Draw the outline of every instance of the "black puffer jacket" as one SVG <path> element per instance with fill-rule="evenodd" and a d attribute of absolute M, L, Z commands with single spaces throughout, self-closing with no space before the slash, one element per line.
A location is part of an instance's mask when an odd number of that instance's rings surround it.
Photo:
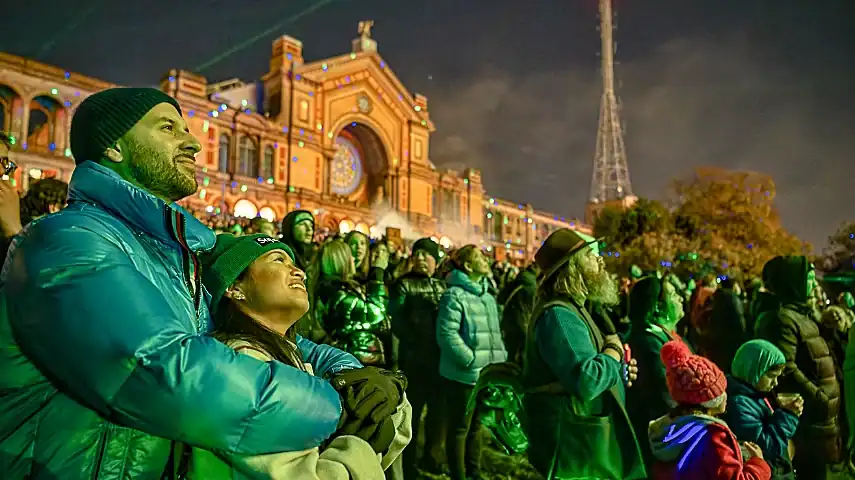
<path fill-rule="evenodd" d="M 436 325 L 439 301 L 446 288 L 446 284 L 443 280 L 415 272 L 410 272 L 397 279 L 390 292 L 389 310 L 393 332 L 399 340 L 400 362 L 404 371 L 413 370 L 438 372 L 439 356 L 439 349 L 436 339 Z"/>
<path fill-rule="evenodd" d="M 808 295 L 807 278 L 811 268 L 807 259 L 800 256 L 785 257 L 779 256 L 769 261 L 764 268 L 764 278 L 768 279 L 767 288 L 780 300 L 780 308 L 762 314 L 757 320 L 756 331 L 758 337 L 773 342 L 784 354 L 788 363 L 780 381 L 778 391 L 784 393 L 800 393 L 805 399 L 804 412 L 800 419 L 799 432 L 804 435 L 809 435 L 817 452 L 825 456 L 824 461 L 835 462 L 839 460 L 839 428 L 837 421 L 840 405 L 840 387 L 836 374 L 834 361 L 828 345 L 821 335 L 819 325 L 811 316 L 812 309 L 807 305 Z"/>
<path fill-rule="evenodd" d="M 507 350 L 509 361 L 521 366 L 522 364 L 526 333 L 530 317 L 535 304 L 535 298 L 537 286 L 537 276 L 533 267 L 529 267 L 518 274 L 516 278 L 507 285 L 496 299 L 502 307 L 501 328 L 504 342 Z"/>

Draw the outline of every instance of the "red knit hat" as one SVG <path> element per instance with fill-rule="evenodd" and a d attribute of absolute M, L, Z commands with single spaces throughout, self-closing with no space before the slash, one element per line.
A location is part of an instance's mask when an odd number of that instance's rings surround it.
<path fill-rule="evenodd" d="M 680 405 L 700 405 L 707 404 L 721 397 L 726 391 L 727 382 L 724 374 L 714 363 L 704 357 L 692 354 L 688 347 L 680 340 L 674 340 L 667 343 L 661 348 L 660 357 L 666 368 L 667 386 L 672 399 Z"/>

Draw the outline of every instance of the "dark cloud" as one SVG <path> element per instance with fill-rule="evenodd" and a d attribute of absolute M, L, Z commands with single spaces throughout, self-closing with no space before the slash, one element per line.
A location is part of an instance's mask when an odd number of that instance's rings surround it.
<path fill-rule="evenodd" d="M 839 196 L 855 178 L 852 154 L 855 138 L 845 138 L 847 113 L 838 108 L 833 96 L 840 81 L 808 78 L 809 73 L 780 67 L 767 53 L 752 47 L 746 39 L 736 37 L 723 41 L 688 39 L 667 42 L 649 54 L 617 66 L 633 189 L 638 196 L 662 197 L 670 179 L 699 166 L 711 165 L 769 173 L 776 179 L 779 206 L 785 225 L 798 235 L 820 246 L 841 221 L 852 217 L 851 202 Z M 439 128 L 432 140 L 432 157 L 437 164 L 464 163 L 481 169 L 488 190 L 498 196 L 534 203 L 537 207 L 564 214 L 581 215 L 590 188 L 601 81 L 594 66 L 536 72 L 513 71 L 484 64 L 477 74 L 431 93 L 431 113 Z"/>

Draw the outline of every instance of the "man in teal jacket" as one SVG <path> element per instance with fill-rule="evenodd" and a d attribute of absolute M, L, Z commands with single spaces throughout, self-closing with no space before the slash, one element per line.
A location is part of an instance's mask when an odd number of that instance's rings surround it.
<path fill-rule="evenodd" d="M 275 362 L 263 363 L 233 350 L 209 337 L 210 319 L 195 253 L 213 248 L 215 234 L 173 202 L 196 192 L 194 156 L 201 146 L 186 127 L 177 101 L 155 89 L 122 89 L 105 90 L 88 98 L 77 109 L 71 127 L 71 149 L 78 164 L 70 183 L 68 208 L 30 224 L 14 241 L 3 269 L 0 314 L 0 473 L 3 478 L 54 479 L 155 479 L 176 477 L 181 465 L 178 445 L 185 443 L 207 449 L 243 455 L 300 450 L 319 445 L 336 430 L 342 415 L 342 402 L 328 379 L 344 370 L 362 367 L 352 356 L 299 338 L 298 346 L 319 377 L 314 377 Z"/>

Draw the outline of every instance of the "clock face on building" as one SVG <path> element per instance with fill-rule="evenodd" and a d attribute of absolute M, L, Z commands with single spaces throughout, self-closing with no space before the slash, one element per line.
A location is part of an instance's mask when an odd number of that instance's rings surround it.
<path fill-rule="evenodd" d="M 360 112 L 365 113 L 369 113 L 371 109 L 371 103 L 368 97 L 363 95 L 357 99 L 357 105 Z"/>

